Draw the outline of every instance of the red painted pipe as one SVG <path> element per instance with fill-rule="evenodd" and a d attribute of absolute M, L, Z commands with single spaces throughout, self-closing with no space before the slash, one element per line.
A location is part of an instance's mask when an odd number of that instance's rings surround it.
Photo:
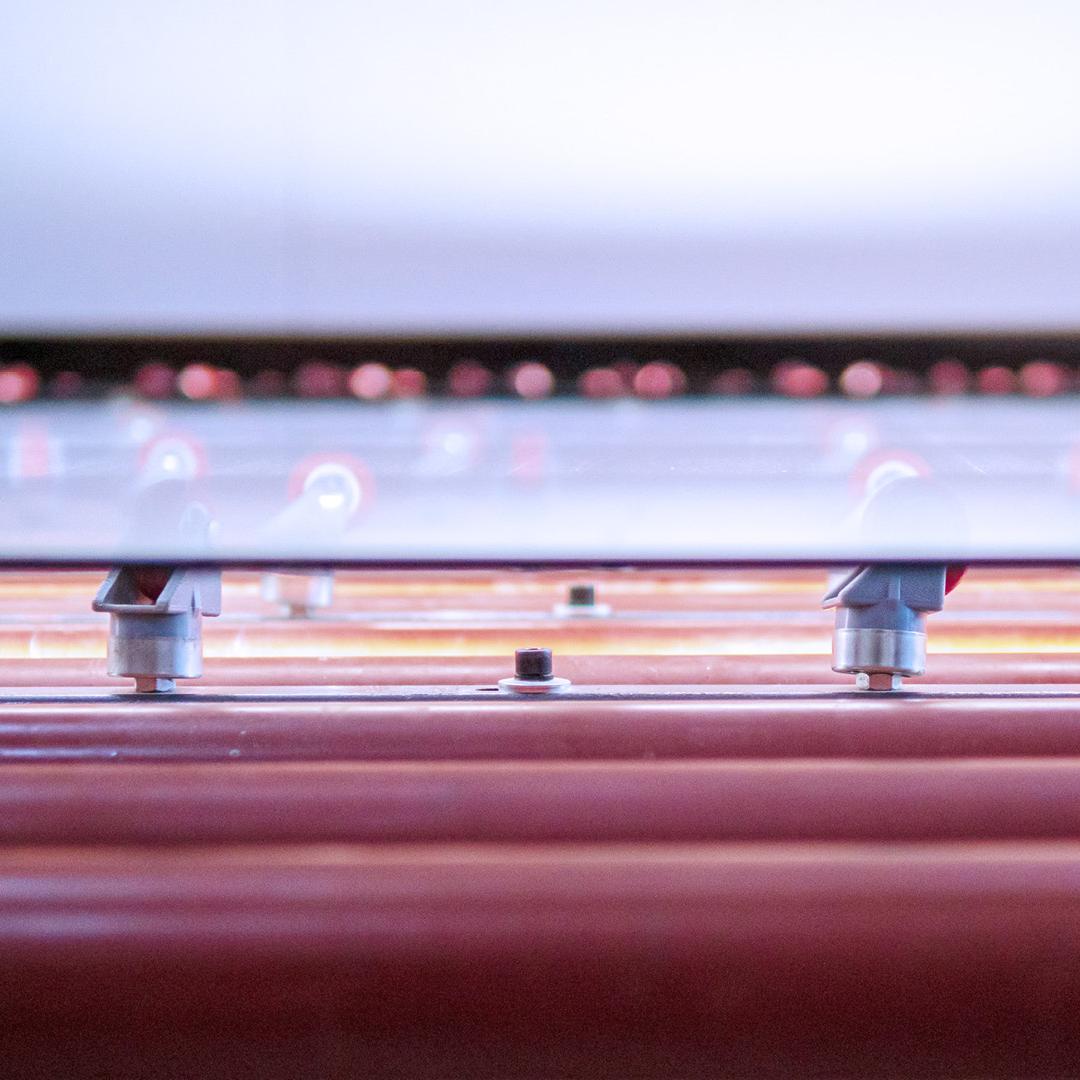
<path fill-rule="evenodd" d="M 954 696 L 847 693 L 825 690 L 732 694 L 712 700 L 516 700 L 492 694 L 491 699 L 462 701 L 286 700 L 115 699 L 0 703 L 0 759 L 38 761 L 77 760 L 387 760 L 721 758 L 926 758 L 1016 756 L 1080 756 L 1080 696 L 1047 692 Z"/>
<path fill-rule="evenodd" d="M 105 1068 L 106 1075 L 148 1075 L 163 1059 L 174 1076 L 180 1063 L 201 1075 L 239 1061 L 249 1076 L 386 1075 L 473 1075 L 498 1076 L 837 1075 L 1070 1075 L 1080 1047 L 1080 844 L 1045 845 L 631 847 L 370 849 L 342 848 L 182 851 L 0 851 L 0 1046 L 12 1052 L 15 1069 L 35 1047 L 52 1061 Z"/>
<path fill-rule="evenodd" d="M 321 686 L 490 685 L 511 672 L 512 657 L 406 656 L 398 657 L 286 657 L 206 658 L 204 676 L 195 686 Z M 764 685 L 852 685 L 852 677 L 832 672 L 827 655 L 764 654 L 715 656 L 697 655 L 557 655 L 560 673 L 582 684 Z M 1080 654 L 964 653 L 931 655 L 926 675 L 909 681 L 911 685 L 1010 683 L 1080 684 Z M 131 681 L 108 676 L 102 659 L 0 659 L 0 688 L 112 687 L 122 691 Z"/>
<path fill-rule="evenodd" d="M 1080 837 L 1080 758 L 1050 760 L 708 762 L 594 763 L 480 763 L 297 765 L 289 764 L 8 766 L 0 775 L 0 842 L 74 844 L 505 841 L 556 842 L 642 841 L 1067 839 Z"/>
<path fill-rule="evenodd" d="M 829 612 L 812 611 L 797 620 L 684 618 L 608 620 L 588 619 L 563 620 L 411 619 L 390 615 L 380 620 L 239 621 L 207 619 L 202 629 L 207 657 L 267 657 L 280 660 L 299 655 L 314 658 L 325 656 L 511 656 L 515 648 L 539 642 L 564 655 L 739 655 L 750 649 L 768 654 L 816 654 L 827 660 L 833 625 Z M 1060 613 L 1014 626 L 1003 612 L 986 619 L 951 619 L 944 614 L 934 616 L 928 627 L 931 647 L 947 652 L 1080 651 L 1080 617 L 1074 612 Z M 9 657 L 101 657 L 105 653 L 107 626 L 104 621 L 71 622 L 0 624 L 0 653 Z"/>
<path fill-rule="evenodd" d="M 342 954 L 470 955 L 479 949 L 620 951 L 635 941 L 668 942 L 675 955 L 692 955 L 701 944 L 731 947 L 748 935 L 763 949 L 836 948 L 844 925 L 869 946 L 892 949 L 891 927 L 909 940 L 933 933 L 934 917 L 962 939 L 983 934 L 979 911 L 1004 933 L 1023 937 L 1030 913 L 1014 906 L 1021 894 L 1038 910 L 1080 921 L 1080 844 L 765 845 L 493 846 L 488 845 L 231 847 L 195 850 L 0 848 L 0 949 L 4 956 L 64 954 L 71 948 L 103 949 L 114 943 L 182 960 L 201 954 L 214 963 L 285 959 L 323 948 Z M 1043 943 L 1080 963 L 1080 932 L 1071 939 Z M 38 934 L 27 934 L 26 911 L 38 912 Z M 222 919 L 236 927 L 232 941 L 221 938 Z M 562 915 L 570 912 L 584 920 L 571 930 Z M 860 915 L 872 909 L 876 918 L 864 923 Z M 247 951 L 257 941 L 259 958 Z M 825 900 L 830 910 L 812 911 Z"/>

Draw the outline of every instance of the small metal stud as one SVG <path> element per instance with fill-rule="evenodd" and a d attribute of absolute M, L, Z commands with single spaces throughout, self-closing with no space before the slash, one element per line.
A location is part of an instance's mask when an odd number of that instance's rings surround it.
<path fill-rule="evenodd" d="M 901 675 L 887 672 L 857 672 L 855 680 L 855 685 L 857 690 L 880 691 L 898 690 L 902 688 L 903 681 Z"/>
<path fill-rule="evenodd" d="M 559 617 L 603 617 L 612 614 L 610 605 L 597 602 L 595 585 L 588 583 L 580 583 L 569 586 L 566 601 L 555 605 L 554 614 Z"/>
<path fill-rule="evenodd" d="M 540 694 L 556 692 L 570 685 L 570 680 L 553 675 L 553 665 L 551 649 L 539 647 L 530 647 L 515 650 L 515 673 L 513 677 L 505 678 L 499 681 L 500 688 L 513 693 Z"/>

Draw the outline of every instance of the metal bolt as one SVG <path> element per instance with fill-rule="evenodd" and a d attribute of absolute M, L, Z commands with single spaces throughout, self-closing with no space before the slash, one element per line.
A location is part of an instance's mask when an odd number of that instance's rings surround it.
<path fill-rule="evenodd" d="M 596 594 L 595 587 L 590 584 L 578 584 L 569 586 L 567 603 L 571 606 L 585 606 L 590 607 L 595 605 L 596 601 Z"/>
<path fill-rule="evenodd" d="M 551 649 L 536 647 L 515 650 L 515 677 L 519 679 L 541 680 L 551 678 L 553 670 Z"/>
<path fill-rule="evenodd" d="M 590 583 L 581 583 L 568 586 L 565 602 L 559 603 L 554 606 L 554 614 L 558 617 L 566 618 L 597 617 L 605 617 L 611 614 L 611 607 L 607 604 L 598 603 L 596 597 L 596 586 Z"/>
<path fill-rule="evenodd" d="M 562 690 L 569 685 L 569 679 L 554 676 L 551 649 L 537 647 L 515 650 L 515 674 L 499 681 L 500 688 L 507 691 L 526 694 L 541 694 Z"/>

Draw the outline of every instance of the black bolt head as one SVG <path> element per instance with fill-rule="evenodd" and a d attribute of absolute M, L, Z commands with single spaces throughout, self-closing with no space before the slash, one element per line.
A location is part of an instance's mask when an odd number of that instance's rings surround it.
<path fill-rule="evenodd" d="M 568 604 L 571 606 L 595 606 L 595 587 L 590 584 L 579 584 L 570 586 L 568 593 Z"/>
<path fill-rule="evenodd" d="M 515 676 L 519 679 L 532 679 L 541 680 L 551 678 L 553 670 L 551 650 L 546 648 L 533 647 L 515 650 Z"/>

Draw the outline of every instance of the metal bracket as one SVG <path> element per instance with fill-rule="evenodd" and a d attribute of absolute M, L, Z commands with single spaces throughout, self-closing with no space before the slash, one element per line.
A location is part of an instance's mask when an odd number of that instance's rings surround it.
<path fill-rule="evenodd" d="M 832 587 L 823 600 L 823 607 L 836 609 L 836 617 L 833 644 L 833 671 L 857 674 L 857 688 L 875 690 L 899 689 L 901 677 L 925 672 L 926 652 L 925 614 L 940 610 L 944 606 L 946 565 L 882 564 L 855 568 Z"/>
<path fill-rule="evenodd" d="M 203 673 L 201 623 L 202 615 L 217 616 L 221 610 L 221 570 L 214 568 L 169 568 L 121 567 L 111 571 L 100 588 L 92 604 L 93 610 L 110 613 L 107 672 L 111 675 L 136 678 L 136 690 L 143 692 L 166 692 L 174 690 L 176 678 L 199 678 Z"/>

